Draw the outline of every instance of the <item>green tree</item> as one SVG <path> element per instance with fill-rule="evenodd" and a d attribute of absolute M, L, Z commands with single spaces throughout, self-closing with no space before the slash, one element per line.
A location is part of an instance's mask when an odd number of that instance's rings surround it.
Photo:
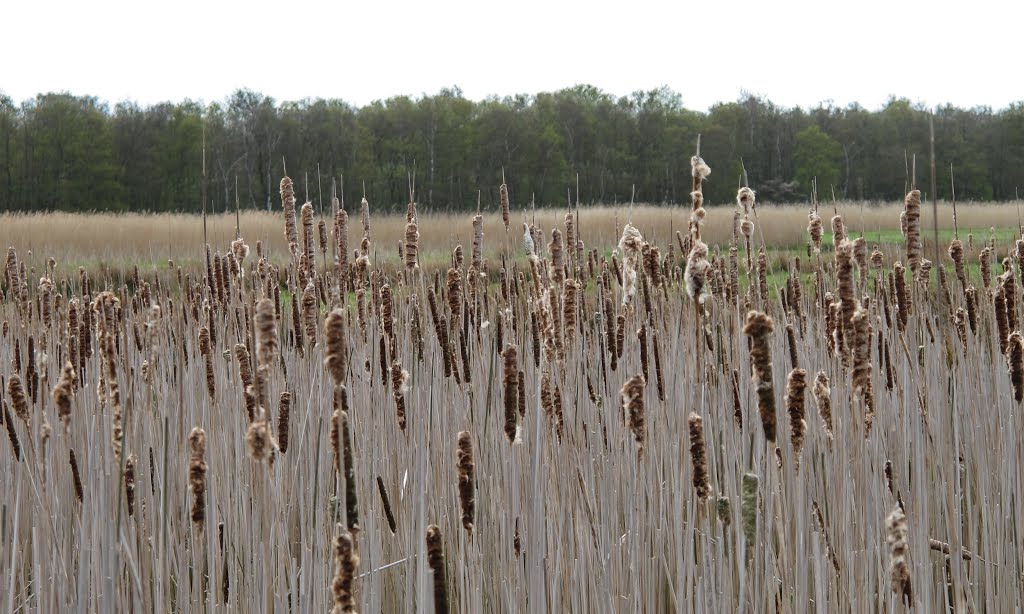
<path fill-rule="evenodd" d="M 827 194 L 830 188 L 839 186 L 840 170 L 843 159 L 843 151 L 841 145 L 815 125 L 811 125 L 797 133 L 795 149 L 793 155 L 795 170 L 795 179 L 808 196 L 815 178 L 821 194 Z"/>

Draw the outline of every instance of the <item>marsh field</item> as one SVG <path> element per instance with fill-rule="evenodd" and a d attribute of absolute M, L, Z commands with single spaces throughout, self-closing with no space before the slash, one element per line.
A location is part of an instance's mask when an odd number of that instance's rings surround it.
<path fill-rule="evenodd" d="M 912 191 L 903 204 L 821 203 L 809 219 L 809 206 L 755 205 L 741 190 L 735 206 L 523 208 L 447 214 L 409 205 L 405 215 L 376 215 L 372 203 L 301 205 L 286 179 L 274 212 L 208 215 L 0 214 L 0 247 L 6 248 L 0 308 L 0 603 L 6 611 L 145 612 L 1009 612 L 1024 608 L 1024 447 L 1021 402 L 1024 397 L 1024 254 L 1019 203 L 958 203 L 939 203 L 936 243 L 931 206 Z M 700 193 L 700 166 L 694 161 L 695 193 Z"/>

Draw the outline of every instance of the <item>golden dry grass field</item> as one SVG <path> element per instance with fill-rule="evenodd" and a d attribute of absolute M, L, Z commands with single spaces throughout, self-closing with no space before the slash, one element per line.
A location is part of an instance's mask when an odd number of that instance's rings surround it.
<path fill-rule="evenodd" d="M 703 227 L 689 226 L 690 208 L 609 207 L 511 212 L 508 232 L 498 211 L 481 215 L 475 236 L 473 214 L 370 217 L 366 242 L 358 208 L 350 208 L 346 234 L 334 233 L 331 218 L 320 244 L 314 212 L 296 222 L 291 248 L 284 214 L 245 213 L 236 243 L 234 216 L 217 215 L 204 220 L 189 215 L 0 215 L 0 245 L 6 249 L 0 299 L 0 606 L 4 611 L 161 612 L 1010 612 L 1024 609 L 1024 423 L 1023 250 L 1016 204 L 959 204 L 955 234 L 950 205 L 939 206 L 940 256 L 935 260 L 930 205 L 841 203 L 836 206 L 847 239 L 832 234 L 832 205 L 820 207 L 824 229 L 809 257 L 808 207 L 758 206 L 750 234 L 733 239 L 734 207 L 710 207 Z M 535 255 L 524 246 L 523 219 L 536 223 Z"/>

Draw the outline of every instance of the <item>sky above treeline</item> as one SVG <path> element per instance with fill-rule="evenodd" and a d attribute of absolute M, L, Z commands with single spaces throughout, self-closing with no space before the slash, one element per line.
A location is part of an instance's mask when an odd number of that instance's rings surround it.
<path fill-rule="evenodd" d="M 950 103 L 963 108 L 986 106 L 999 109 L 1024 99 L 1024 87 L 1011 68 L 1020 57 L 1017 28 L 1024 14 L 1024 3 L 976 0 L 965 6 L 944 2 L 869 0 L 842 3 L 801 0 L 774 2 L 693 2 L 641 0 L 601 5 L 590 2 L 538 0 L 513 2 L 445 1 L 320 2 L 303 0 L 289 2 L 184 0 L 174 3 L 56 0 L 10 3 L 1 10 L 6 24 L 0 66 L 0 92 L 19 102 L 47 92 L 65 91 L 113 102 L 130 100 L 143 104 L 180 100 L 220 101 L 237 88 L 249 88 L 281 100 L 336 97 L 358 106 L 397 95 L 418 95 L 457 85 L 468 99 L 556 90 L 585 82 L 618 96 L 665 85 L 681 94 L 684 106 L 698 111 L 750 92 L 787 107 L 858 103 L 869 109 L 879 108 L 892 95 L 930 106 Z"/>

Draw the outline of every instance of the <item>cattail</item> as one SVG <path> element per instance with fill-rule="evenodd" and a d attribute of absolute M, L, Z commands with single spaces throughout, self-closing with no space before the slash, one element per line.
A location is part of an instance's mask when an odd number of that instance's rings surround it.
<path fill-rule="evenodd" d="M 1007 345 L 1010 331 L 1007 319 L 1006 304 L 1004 293 L 1001 286 L 996 288 L 994 295 L 994 304 L 997 329 L 997 333 L 1000 349 L 1000 353 L 1005 356 L 1007 352 Z"/>
<path fill-rule="evenodd" d="M 823 371 L 819 371 L 816 376 L 812 392 L 815 399 L 819 415 L 828 440 L 831 442 L 833 438 L 833 433 L 830 390 L 828 377 Z"/>
<path fill-rule="evenodd" d="M 897 308 L 897 322 L 901 331 L 906 329 L 908 321 L 911 304 L 910 296 L 907 289 L 905 275 L 905 269 L 900 262 L 896 262 L 893 269 L 895 284 L 895 288 Z"/>
<path fill-rule="evenodd" d="M 517 407 L 520 417 L 524 417 L 526 412 L 525 377 L 525 373 L 522 369 L 518 371 L 517 388 Z"/>
<path fill-rule="evenodd" d="M 1011 384 L 1014 394 L 1015 401 L 1021 403 L 1024 398 L 1024 337 L 1019 331 L 1015 331 L 1008 337 L 1007 357 L 1007 361 Z"/>
<path fill-rule="evenodd" d="M 770 298 L 768 294 L 767 277 L 767 255 L 763 245 L 758 252 L 757 264 L 758 276 L 758 291 L 762 304 L 767 308 Z"/>
<path fill-rule="evenodd" d="M 991 259 L 992 251 L 989 247 L 985 247 L 980 251 L 979 256 L 981 274 L 984 288 L 989 289 L 991 285 Z"/>
<path fill-rule="evenodd" d="M 239 367 L 239 374 L 243 390 L 253 383 L 253 378 L 250 354 L 247 347 L 243 344 L 239 343 L 232 348 Z"/>
<path fill-rule="evenodd" d="M 649 381 L 649 355 L 647 339 L 647 328 L 644 323 L 636 332 L 640 347 L 641 371 L 645 381 Z"/>
<path fill-rule="evenodd" d="M 15 459 L 21 461 L 21 451 L 20 442 L 6 401 L 0 400 L 0 405 L 3 422 L 7 430 L 9 441 L 10 441 Z"/>
<path fill-rule="evenodd" d="M 628 380 L 623 386 L 620 392 L 622 403 L 622 408 L 624 412 L 628 410 L 630 428 L 638 445 L 638 459 L 642 457 L 646 436 L 644 390 L 646 383 L 641 375 L 636 375 Z"/>
<path fill-rule="evenodd" d="M 640 250 L 643 240 L 641 233 L 628 222 L 619 241 L 618 247 L 623 256 L 622 269 L 622 277 L 623 291 L 622 306 L 629 306 L 637 290 L 638 267 L 640 258 Z"/>
<path fill-rule="evenodd" d="M 706 276 L 711 266 L 707 258 L 708 254 L 708 246 L 698 239 L 694 241 L 688 256 L 684 278 L 686 285 L 687 295 L 692 299 L 702 303 L 706 300 L 708 293 L 706 287 Z"/>
<path fill-rule="evenodd" d="M 260 406 L 260 414 L 256 420 L 252 421 L 247 429 L 245 437 L 247 451 L 250 457 L 257 461 L 267 460 L 273 452 L 274 445 L 272 439 L 265 409 Z"/>
<path fill-rule="evenodd" d="M 52 397 L 57 410 L 59 419 L 64 423 L 66 431 L 69 427 L 71 414 L 71 400 L 75 378 L 75 372 L 72 362 L 67 362 L 63 368 L 59 379 L 52 392 Z"/>
<path fill-rule="evenodd" d="M 809 221 L 807 229 L 813 243 L 815 253 L 820 253 L 821 247 L 821 242 L 823 231 L 822 220 L 815 209 L 811 209 L 808 215 L 808 219 Z"/>
<path fill-rule="evenodd" d="M 962 307 L 958 307 L 954 313 L 953 323 L 961 343 L 966 348 L 967 341 L 966 332 L 967 325 L 966 322 L 966 312 Z"/>
<path fill-rule="evenodd" d="M 581 282 L 569 278 L 565 283 L 563 290 L 563 320 L 566 342 L 571 344 L 576 335 L 578 307 L 577 300 L 578 294 L 581 287 Z"/>
<path fill-rule="evenodd" d="M 360 559 L 355 550 L 354 541 L 351 533 L 344 531 L 339 523 L 337 527 L 337 535 L 334 541 L 334 549 L 335 571 L 331 586 L 334 600 L 333 614 L 346 614 L 356 612 L 354 593 L 354 583 Z"/>
<path fill-rule="evenodd" d="M 482 245 L 484 233 L 482 227 L 482 216 L 478 214 L 473 217 L 472 223 L 473 233 L 472 266 L 477 269 L 482 269 Z"/>
<path fill-rule="evenodd" d="M 29 422 L 29 412 L 28 403 L 25 390 L 21 378 L 17 373 L 13 373 L 9 378 L 7 384 L 7 391 L 11 398 L 15 413 L 18 418 L 27 423 Z"/>
<path fill-rule="evenodd" d="M 872 328 L 868 311 L 862 307 L 858 306 L 851 321 L 853 336 L 852 340 L 853 366 L 852 382 L 854 393 L 861 393 L 865 408 L 865 421 L 866 433 L 870 432 L 874 411 L 874 403 L 871 378 L 873 369 L 871 361 L 871 342 Z"/>
<path fill-rule="evenodd" d="M 695 412 L 690 412 L 688 419 L 688 424 L 691 456 L 693 465 L 693 483 L 699 502 L 705 502 L 711 498 L 711 489 L 707 467 L 706 452 L 703 430 L 703 418 Z"/>
<path fill-rule="evenodd" d="M 431 569 L 433 576 L 434 614 L 447 614 L 449 610 L 446 575 L 446 565 L 441 532 L 437 525 L 431 525 L 427 527 L 426 538 L 426 543 L 429 569 Z"/>
<path fill-rule="evenodd" d="M 551 277 L 553 282 L 560 285 L 565 281 L 565 265 L 564 250 L 561 231 L 556 228 L 551 231 L 551 240 L 548 245 L 549 252 L 551 260 Z"/>
<path fill-rule="evenodd" d="M 73 449 L 69 449 L 69 462 L 72 472 L 73 485 L 76 497 L 80 504 L 83 502 L 84 492 L 79 469 L 75 453 Z"/>
<path fill-rule="evenodd" d="M 972 334 L 977 334 L 978 319 L 977 300 L 977 290 L 972 284 L 965 289 L 965 302 L 968 322 L 969 322 Z"/>
<path fill-rule="evenodd" d="M 517 369 L 517 346 L 509 343 L 502 352 L 504 371 L 503 375 L 504 405 L 504 431 L 510 443 L 515 443 L 518 433 L 516 414 L 519 388 L 518 378 L 520 373 Z"/>
<path fill-rule="evenodd" d="M 204 359 L 206 378 L 206 383 L 208 394 L 211 400 L 215 398 L 215 385 L 213 365 L 213 354 L 211 346 L 209 329 L 205 326 L 200 329 L 199 336 L 199 346 L 200 352 Z"/>
<path fill-rule="evenodd" d="M 623 356 L 625 336 L 625 325 L 626 319 L 625 314 L 619 313 L 616 317 L 616 324 L 615 351 L 617 358 L 621 358 Z"/>
<path fill-rule="evenodd" d="M 500 185 L 499 190 L 500 204 L 502 219 L 507 232 L 510 230 L 510 209 L 508 189 L 507 185 L 504 182 Z"/>
<path fill-rule="evenodd" d="M 907 522 L 904 512 L 898 504 L 886 519 L 887 543 L 890 548 L 889 576 L 892 591 L 898 596 L 901 603 L 905 601 L 908 607 L 913 607 L 912 589 L 908 563 L 906 559 L 909 552 Z"/>
<path fill-rule="evenodd" d="M 278 443 L 279 449 L 282 454 L 286 453 L 288 447 L 291 395 L 287 390 L 280 393 L 278 424 Z"/>
<path fill-rule="evenodd" d="M 454 267 L 448 269 L 446 279 L 447 297 L 451 318 L 453 328 L 458 328 L 458 322 L 463 301 L 462 277 L 459 269 Z"/>
<path fill-rule="evenodd" d="M 381 477 L 378 475 L 376 479 L 379 493 L 389 527 L 392 534 L 395 534 L 397 526 L 388 495 Z"/>
<path fill-rule="evenodd" d="M 747 560 L 749 561 L 753 554 L 757 523 L 758 507 L 758 498 L 759 479 L 757 475 L 752 473 L 746 473 L 742 475 L 741 496 L 741 515 L 743 532 L 746 544 Z"/>
<path fill-rule="evenodd" d="M 189 482 L 193 497 L 193 505 L 191 511 L 191 519 L 199 531 L 203 530 L 205 520 L 206 508 L 205 500 L 207 464 L 204 459 L 206 444 L 206 435 L 203 429 L 196 427 L 190 432 L 189 441 L 191 452 L 189 466 Z"/>
<path fill-rule="evenodd" d="M 297 248 L 298 240 L 295 206 L 296 201 L 292 181 L 289 177 L 285 176 L 280 183 L 280 192 L 285 219 L 285 237 L 294 256 Z"/>
<path fill-rule="evenodd" d="M 957 277 L 960 282 L 962 287 L 967 287 L 967 282 L 964 261 L 964 247 L 962 242 L 958 238 L 951 241 L 948 252 L 955 265 L 955 270 Z"/>
<path fill-rule="evenodd" d="M 279 340 L 273 302 L 269 299 L 265 298 L 256 302 L 254 320 L 256 332 L 257 359 L 260 366 L 270 366 L 278 359 L 279 351 L 278 352 Z"/>
<path fill-rule="evenodd" d="M 413 270 L 419 267 L 418 262 L 418 248 L 419 234 L 417 222 L 414 220 L 407 223 L 405 229 L 405 265 L 407 270 Z"/>
<path fill-rule="evenodd" d="M 364 238 L 369 238 L 370 234 L 370 217 L 369 204 L 366 198 L 363 197 L 360 204 L 361 222 Z"/>
<path fill-rule="evenodd" d="M 652 330 L 652 349 L 654 356 L 656 380 L 658 395 L 660 401 L 664 402 L 666 398 L 665 393 L 665 386 L 661 358 L 658 333 L 656 328 Z"/>
<path fill-rule="evenodd" d="M 347 359 L 345 321 L 345 312 L 340 308 L 336 308 L 329 313 L 325 319 L 326 353 L 324 364 L 335 385 L 340 385 L 344 384 L 347 368 Z"/>
<path fill-rule="evenodd" d="M 770 316 L 760 312 L 750 311 L 746 317 L 743 332 L 750 337 L 750 358 L 752 369 L 752 380 L 755 386 L 758 399 L 758 409 L 761 419 L 766 439 L 770 442 L 774 442 L 776 438 L 776 408 L 773 388 L 771 355 L 768 338 L 774 329 L 773 321 Z"/>
<path fill-rule="evenodd" d="M 912 271 L 916 274 L 921 265 L 922 251 L 922 245 L 920 233 L 920 214 L 921 194 L 919 190 L 913 189 L 905 196 L 906 232 L 906 248 L 908 263 Z"/>
<path fill-rule="evenodd" d="M 310 347 L 314 347 L 317 342 L 317 338 L 318 302 L 316 292 L 316 288 L 311 278 L 304 289 L 301 296 L 302 318 L 305 336 L 308 339 Z"/>
<path fill-rule="evenodd" d="M 805 419 L 805 393 L 807 373 L 805 369 L 793 368 L 787 378 L 786 405 L 790 420 L 791 440 L 794 452 L 795 469 L 799 472 L 802 449 L 807 425 Z"/>
<path fill-rule="evenodd" d="M 1009 331 L 1017 330 L 1017 326 L 1018 322 L 1016 306 L 1017 299 L 1016 298 L 1017 292 L 1014 273 L 1011 270 L 999 276 L 1000 286 L 1004 296 L 1006 318 Z"/>
<path fill-rule="evenodd" d="M 136 472 L 137 456 L 132 454 L 127 457 L 124 472 L 124 480 L 128 517 L 134 516 L 135 493 L 136 483 Z"/>
<path fill-rule="evenodd" d="M 52 320 L 53 299 L 54 285 L 53 281 L 48 278 L 44 277 L 40 279 L 38 290 L 38 296 L 40 304 L 40 309 L 44 327 L 50 328 Z"/>
<path fill-rule="evenodd" d="M 301 221 L 303 229 L 302 246 L 306 261 L 307 274 L 314 269 L 315 259 L 315 249 L 313 229 L 313 207 L 311 202 L 305 202 L 301 208 Z"/>
<path fill-rule="evenodd" d="M 396 359 L 392 364 L 390 370 L 393 394 L 396 405 L 396 411 L 399 427 L 403 432 L 406 428 L 406 415 L 405 394 L 408 390 L 409 372 L 403 369 L 401 363 Z"/>
<path fill-rule="evenodd" d="M 462 514 L 462 525 L 471 536 L 473 529 L 475 502 L 475 467 L 471 437 L 469 431 L 460 431 L 457 437 L 457 448 L 458 488 L 459 497 Z"/>
<path fill-rule="evenodd" d="M 847 235 L 844 223 L 841 215 L 836 214 L 832 219 L 831 222 L 833 233 L 833 242 L 835 246 L 838 246 L 841 242 L 847 238 Z"/>

